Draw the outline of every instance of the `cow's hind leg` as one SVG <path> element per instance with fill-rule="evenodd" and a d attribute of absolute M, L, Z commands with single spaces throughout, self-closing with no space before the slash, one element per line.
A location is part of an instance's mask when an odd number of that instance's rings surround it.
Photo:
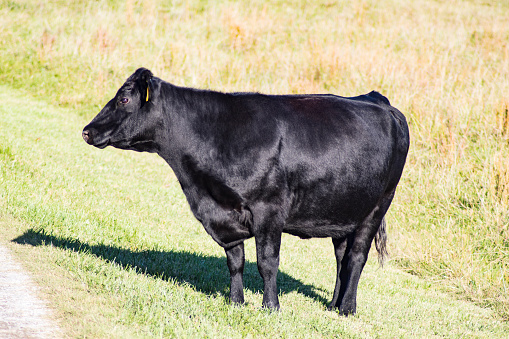
<path fill-rule="evenodd" d="M 334 246 L 335 255 L 337 263 L 337 272 L 336 283 L 333 296 L 332 301 L 327 309 L 331 310 L 340 306 L 338 303 L 338 298 L 340 302 L 342 298 L 339 298 L 340 294 L 340 290 L 342 286 L 341 283 L 341 273 L 342 263 L 347 246 L 348 238 L 340 238 L 342 239 L 335 238 L 331 238 Z M 344 294 L 344 288 L 343 291 Z"/>
<path fill-rule="evenodd" d="M 244 303 L 243 282 L 243 273 L 245 260 L 244 247 L 244 243 L 240 243 L 240 244 L 225 250 L 227 259 L 227 263 L 230 273 L 230 302 L 234 304 L 240 304 Z"/>
<path fill-rule="evenodd" d="M 361 274 L 368 257 L 368 254 L 373 240 L 380 227 L 385 214 L 389 207 L 395 192 L 388 194 L 378 207 L 374 209 L 372 213 L 368 216 L 355 232 L 349 237 L 346 248 L 346 252 L 342 261 L 340 277 L 341 283 L 337 304 L 339 313 L 343 315 L 354 314 L 356 311 L 356 305 L 357 289 Z"/>
<path fill-rule="evenodd" d="M 354 314 L 356 311 L 356 300 L 358 284 L 363 269 L 368 257 L 368 254 L 373 237 L 372 237 L 364 232 L 359 232 L 347 241 L 346 252 L 343 258 L 341 268 L 339 275 L 340 283 L 340 287 L 337 300 L 336 305 L 340 314 L 345 315 Z"/>

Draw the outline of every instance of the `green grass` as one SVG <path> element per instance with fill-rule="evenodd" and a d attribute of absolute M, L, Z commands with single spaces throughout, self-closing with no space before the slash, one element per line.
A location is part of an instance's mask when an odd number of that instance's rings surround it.
<path fill-rule="evenodd" d="M 61 246 L 52 250 L 58 258 L 61 249 L 75 253 L 77 241 L 89 250 L 171 253 L 193 253 L 216 258 L 223 255 L 193 218 L 171 171 L 159 158 L 149 155 L 87 148 L 80 139 L 81 128 L 109 100 L 131 72 L 142 65 L 149 68 L 158 76 L 179 85 L 230 91 L 258 91 L 270 93 L 305 93 L 328 92 L 347 96 L 379 90 L 408 117 L 411 134 L 411 148 L 398 193 L 388 215 L 391 264 L 423 278 L 455 296 L 492 309 L 503 319 L 509 320 L 509 20 L 509 4 L 503 1 L 405 1 L 401 0 L 325 1 L 173 1 L 63 1 L 0 0 L 0 81 L 4 95 L 13 96 L 11 105 L 19 105 L 18 97 L 29 103 L 23 112 L 3 103 L 5 115 L 0 121 L 0 214 L 16 219 L 20 234 L 31 229 L 36 242 L 53 240 Z M 288 275 L 306 283 L 308 294 L 315 288 L 330 290 L 332 273 L 327 273 L 327 282 L 315 283 L 315 273 L 307 273 L 317 258 L 299 268 L 299 259 L 292 259 L 288 264 L 297 266 L 295 273 L 288 268 Z M 316 252 L 321 241 L 301 242 L 289 237 L 283 241 L 302 251 Z M 107 253 L 100 259 L 137 270 L 151 267 L 128 260 L 114 261 Z M 225 296 L 226 282 L 219 288 L 197 284 L 201 293 Z M 323 257 L 332 260 L 330 244 L 326 241 Z M 259 298 L 259 285 L 251 286 L 252 298 Z M 166 269 L 156 269 L 150 276 L 167 273 Z M 307 258 L 306 252 L 299 252 L 295 258 Z M 34 246 L 42 254 L 48 246 Z M 73 272 L 64 264 L 63 272 Z M 253 269 L 253 281 L 259 278 Z M 216 264 L 226 273 L 224 265 Z"/>
<path fill-rule="evenodd" d="M 227 304 L 229 277 L 224 254 L 191 215 L 177 182 L 167 165 L 155 156 L 111 149 L 97 150 L 85 144 L 80 137 L 80 130 L 86 121 L 62 109 L 32 99 L 6 87 L 0 87 L 0 117 L 3 127 L 0 131 L 0 178 L 1 242 L 8 245 L 33 273 L 57 312 L 57 319 L 70 337 L 297 337 L 345 337 L 349 338 L 428 336 L 466 337 L 502 337 L 508 333 L 509 325 L 497 320 L 492 311 L 444 295 L 439 286 L 396 270 L 390 262 L 382 271 L 374 259 L 369 261 L 360 283 L 358 316 L 345 318 L 325 309 L 332 295 L 335 264 L 330 239 L 301 240 L 290 236 L 283 237 L 279 278 L 282 312 L 272 312 L 261 309 L 262 283 L 256 268 L 253 240 L 247 242 L 246 285 L 246 305 L 240 308 Z"/>

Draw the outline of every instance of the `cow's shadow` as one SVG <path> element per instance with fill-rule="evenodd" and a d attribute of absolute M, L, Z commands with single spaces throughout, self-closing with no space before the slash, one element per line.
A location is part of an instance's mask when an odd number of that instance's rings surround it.
<path fill-rule="evenodd" d="M 141 274 L 145 274 L 152 277 L 181 284 L 188 284 L 200 292 L 210 295 L 220 295 L 228 300 L 229 288 L 229 275 L 225 257 L 216 257 L 183 251 L 161 250 L 145 250 L 137 251 L 104 244 L 92 245 L 82 242 L 76 239 L 57 237 L 38 230 L 31 229 L 11 241 L 21 244 L 28 244 L 34 246 L 52 246 L 81 253 L 87 253 L 103 259 L 110 263 L 114 263 L 125 269 L 131 269 Z M 280 270 L 277 279 L 280 292 L 284 294 L 296 291 L 325 305 L 328 301 L 315 291 L 326 292 L 314 286 L 305 284 Z M 256 293 L 263 293 L 263 283 L 255 263 L 246 260 L 244 274 L 244 288 Z"/>

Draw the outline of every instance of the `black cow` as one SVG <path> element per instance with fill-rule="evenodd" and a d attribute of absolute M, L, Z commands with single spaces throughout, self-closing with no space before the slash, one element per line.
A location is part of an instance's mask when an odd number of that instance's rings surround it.
<path fill-rule="evenodd" d="M 384 259 L 386 236 L 384 217 L 390 205 L 403 170 L 409 146 L 409 133 L 405 117 L 383 96 L 376 92 L 349 98 L 332 95 L 265 95 L 257 93 L 227 93 L 178 87 L 153 76 L 149 70 L 141 68 L 130 76 L 114 97 L 83 131 L 83 138 L 89 144 L 102 149 L 108 146 L 129 150 L 157 153 L 170 165 L 177 177 L 193 213 L 216 242 L 225 249 L 228 267 L 231 275 L 230 302 L 243 303 L 244 240 L 255 236 L 258 269 L 264 281 L 263 307 L 279 308 L 276 280 L 282 231 L 304 238 L 332 237 L 337 263 L 337 278 L 330 309 L 336 308 L 344 315 L 355 313 L 358 282 L 374 237 L 379 256 Z"/>

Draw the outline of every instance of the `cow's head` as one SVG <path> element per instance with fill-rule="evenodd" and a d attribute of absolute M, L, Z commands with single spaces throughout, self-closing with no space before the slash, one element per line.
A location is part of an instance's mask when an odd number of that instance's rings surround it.
<path fill-rule="evenodd" d="M 156 138 L 162 123 L 162 115 L 154 103 L 155 84 L 152 73 L 148 69 L 140 68 L 130 76 L 114 97 L 84 129 L 82 135 L 84 140 L 89 144 L 102 149 L 107 146 L 138 151 L 157 152 L 157 146 Z"/>

